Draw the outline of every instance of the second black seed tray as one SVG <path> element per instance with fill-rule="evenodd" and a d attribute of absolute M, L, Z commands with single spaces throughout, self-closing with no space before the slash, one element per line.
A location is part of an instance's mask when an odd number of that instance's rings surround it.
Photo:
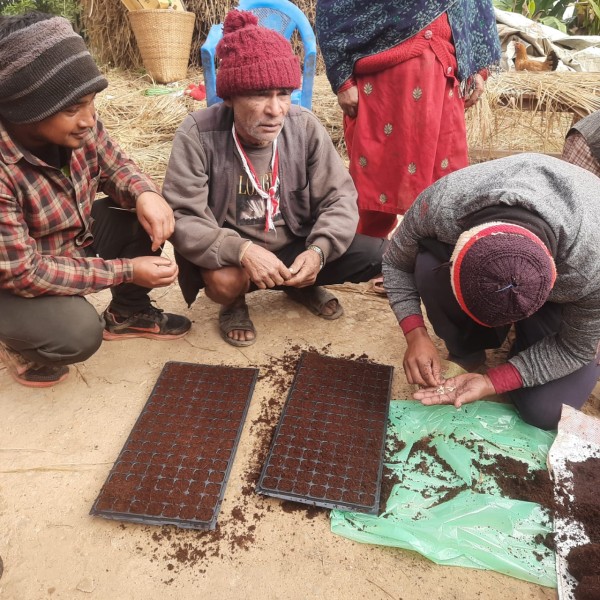
<path fill-rule="evenodd" d="M 393 371 L 391 366 L 323 356 L 316 353 L 303 353 L 290 391 L 277 426 L 274 438 L 257 486 L 257 491 L 270 496 L 323 507 L 377 514 L 379 509 L 384 447 Z"/>
<path fill-rule="evenodd" d="M 177 362 L 167 362 L 163 369 L 146 404 L 132 430 L 89 514 L 113 519 L 161 525 L 170 524 L 185 528 L 214 529 L 257 375 L 258 369 L 238 368 Z"/>

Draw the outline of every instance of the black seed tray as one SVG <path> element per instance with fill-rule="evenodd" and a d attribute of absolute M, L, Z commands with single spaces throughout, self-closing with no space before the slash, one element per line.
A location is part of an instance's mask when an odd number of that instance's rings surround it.
<path fill-rule="evenodd" d="M 257 491 L 266 495 L 322 507 L 378 514 L 379 508 L 385 439 L 393 370 L 391 366 L 328 357 L 313 353 L 303 353 L 276 429 L 274 438 L 258 482 Z"/>
<path fill-rule="evenodd" d="M 90 513 L 111 519 L 159 525 L 169 524 L 184 528 L 214 529 L 227 482 L 258 373 L 256 369 L 206 365 L 178 362 L 167 362 L 95 502 Z"/>

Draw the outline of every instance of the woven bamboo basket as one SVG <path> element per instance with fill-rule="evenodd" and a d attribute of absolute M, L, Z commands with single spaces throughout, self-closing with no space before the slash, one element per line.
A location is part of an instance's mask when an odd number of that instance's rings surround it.
<path fill-rule="evenodd" d="M 195 14 L 191 12 L 183 12 L 161 9 L 134 10 L 128 13 L 132 29 L 139 48 L 144 66 L 153 80 L 159 83 L 169 83 L 186 78 L 195 21 Z"/>

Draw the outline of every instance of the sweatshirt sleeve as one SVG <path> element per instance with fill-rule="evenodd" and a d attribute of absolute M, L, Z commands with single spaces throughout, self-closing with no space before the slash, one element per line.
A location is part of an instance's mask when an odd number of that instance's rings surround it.
<path fill-rule="evenodd" d="M 597 357 L 598 347 L 600 339 L 600 289 L 576 302 L 563 305 L 558 333 L 545 337 L 528 348 L 512 357 L 509 361 L 518 371 L 522 378 L 524 388 L 540 385 L 565 376 L 588 364 Z"/>
<path fill-rule="evenodd" d="M 444 193 L 439 191 L 439 182 L 422 192 L 404 216 L 392 238 L 387 250 L 383 258 L 382 270 L 384 278 L 384 285 L 390 305 L 399 323 L 408 317 L 415 316 L 422 316 L 421 301 L 414 279 L 414 273 L 417 256 L 419 249 L 419 241 L 426 238 L 436 238 L 434 222 L 435 218 L 435 213 L 431 211 L 432 200 L 436 193 Z"/>
<path fill-rule="evenodd" d="M 173 210 L 176 222 L 174 235 L 170 238 L 177 251 L 189 261 L 202 268 L 214 270 L 227 266 L 238 266 L 241 246 L 245 241 L 238 233 L 230 229 L 220 227 L 208 205 L 209 183 L 218 185 L 218 182 L 209 182 L 207 158 L 200 140 L 195 122 L 189 115 L 176 133 L 163 187 L 163 195 Z"/>

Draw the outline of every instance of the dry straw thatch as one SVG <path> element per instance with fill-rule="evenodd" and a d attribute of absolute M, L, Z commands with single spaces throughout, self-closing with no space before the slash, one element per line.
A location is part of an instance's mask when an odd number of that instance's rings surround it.
<path fill-rule="evenodd" d="M 555 72 L 551 73 L 503 72 L 489 79 L 484 99 L 467 113 L 468 140 L 472 160 L 489 159 L 507 153 L 525 150 L 559 154 L 565 135 L 572 122 L 572 110 L 581 117 L 600 108 L 600 73 Z M 127 11 L 120 0 L 101 2 L 93 0 L 82 0 L 85 27 L 90 47 L 100 64 L 143 72 L 141 59 L 127 17 Z M 237 0 L 184 0 L 186 8 L 196 14 L 196 23 L 191 54 L 191 67 L 200 66 L 199 49 L 212 25 L 221 22 L 230 8 L 237 5 Z M 329 130 L 336 145 L 343 155 L 345 151 L 341 126 L 341 113 L 323 73 L 322 62 L 319 56 L 319 66 L 314 95 L 313 108 Z M 306 15 L 314 23 L 316 0 L 293 0 Z M 147 76 L 139 85 L 152 83 Z M 196 73 L 195 83 L 202 77 Z M 159 100 L 145 99 L 151 103 Z"/>
<path fill-rule="evenodd" d="M 572 112 L 564 112 L 566 108 L 585 114 L 600 109 L 600 74 L 570 73 L 539 74 L 517 73 L 502 73 L 489 79 L 483 101 L 467 112 L 467 127 L 469 146 L 472 161 L 484 160 L 519 151 L 532 151 L 560 154 L 565 137 L 573 118 Z M 201 69 L 190 69 L 187 80 L 180 82 L 173 87 L 163 86 L 161 90 L 173 90 L 170 95 L 143 95 L 151 84 L 146 76 L 111 68 L 106 73 L 112 85 L 99 96 L 97 103 L 100 116 L 109 130 L 145 171 L 160 183 L 163 179 L 175 130 L 189 112 L 206 106 L 205 102 L 197 102 L 181 94 L 189 82 L 197 83 L 203 79 Z M 328 130 L 340 154 L 345 158 L 341 110 L 324 74 L 318 74 L 315 80 L 313 110 Z M 539 100 L 528 110 L 522 110 L 523 100 L 532 96 Z M 509 97 L 511 106 L 500 106 Z"/>
<path fill-rule="evenodd" d="M 489 79 L 483 101 L 467 112 L 468 141 L 472 159 L 477 160 L 492 158 L 519 151 L 534 151 L 552 154 L 560 154 L 565 136 L 573 121 L 600 109 L 600 73 L 560 72 L 545 73 L 503 72 Z"/>
<path fill-rule="evenodd" d="M 81 0 L 82 12 L 82 19 L 88 44 L 98 62 L 105 65 L 125 69 L 141 69 L 142 63 L 129 22 L 126 8 L 120 0 Z M 185 8 L 196 15 L 196 21 L 190 58 L 191 66 L 200 66 L 200 48 L 213 24 L 221 23 L 230 8 L 237 6 L 237 0 L 183 0 Z M 292 0 L 307 16 L 310 22 L 314 24 L 316 0 Z"/>

